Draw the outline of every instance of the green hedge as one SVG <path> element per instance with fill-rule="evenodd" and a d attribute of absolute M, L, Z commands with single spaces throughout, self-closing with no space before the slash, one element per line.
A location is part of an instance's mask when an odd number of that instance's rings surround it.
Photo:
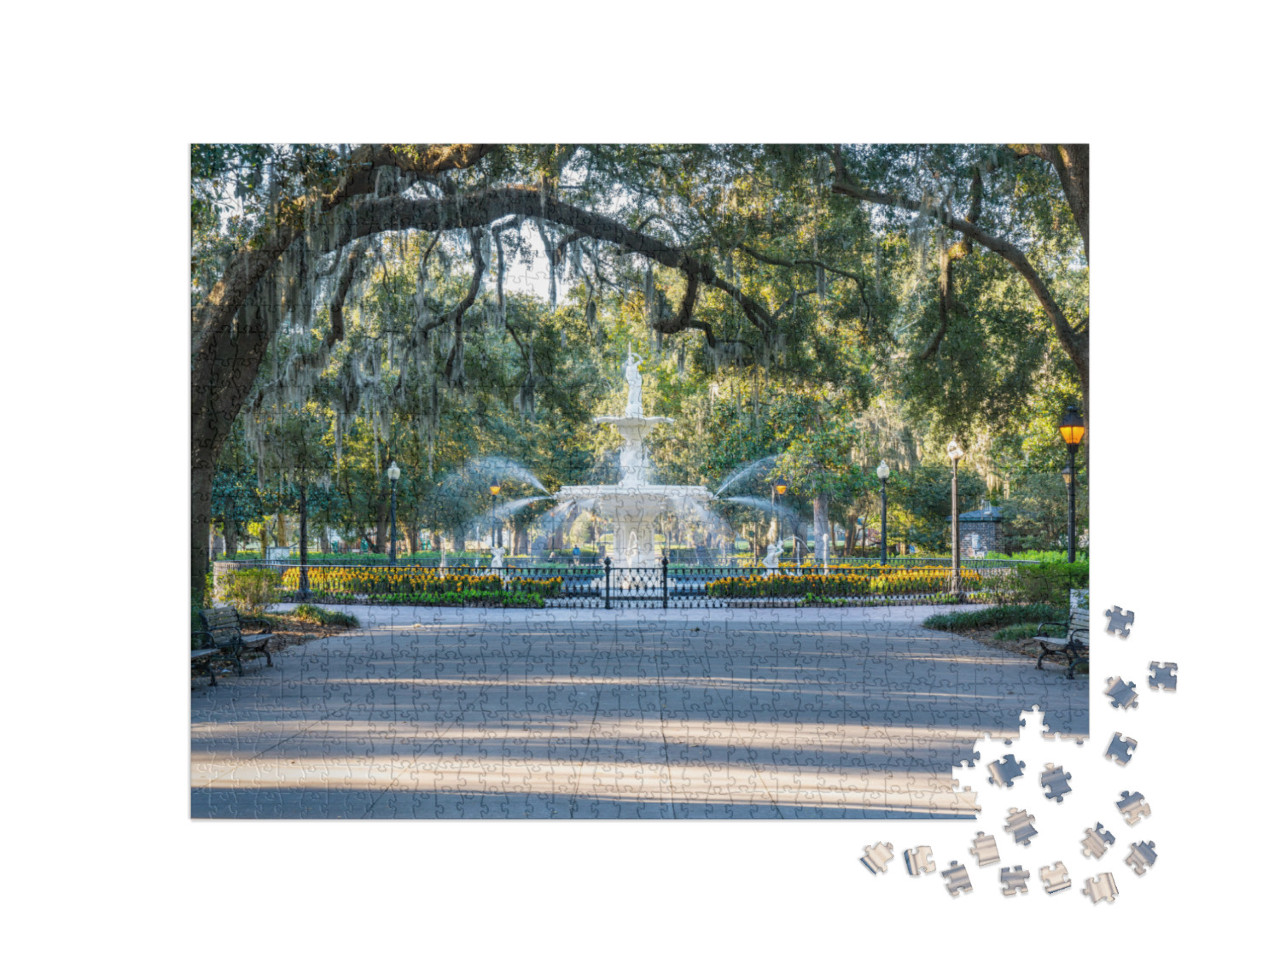
<path fill-rule="evenodd" d="M 1073 563 L 1061 562 L 1049 562 L 1018 569 L 1011 587 L 1016 601 L 1027 603 L 1045 603 L 1064 606 L 1069 605 L 1069 593 L 1071 589 L 1087 589 L 1089 585 L 1089 564 L 1087 560 Z"/>
<path fill-rule="evenodd" d="M 979 610 L 931 615 L 920 623 L 924 628 L 945 631 L 992 628 L 1050 621 L 1066 621 L 1069 609 L 1042 603 L 1021 605 L 998 605 Z"/>

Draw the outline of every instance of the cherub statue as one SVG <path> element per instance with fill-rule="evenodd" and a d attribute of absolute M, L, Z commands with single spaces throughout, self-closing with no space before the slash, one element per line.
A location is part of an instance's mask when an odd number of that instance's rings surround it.
<path fill-rule="evenodd" d="M 779 541 L 769 545 L 763 561 L 764 566 L 769 573 L 776 573 L 779 568 L 779 558 L 782 552 L 783 548 L 781 541 Z"/>
<path fill-rule="evenodd" d="M 492 550 L 491 562 L 490 567 L 491 571 L 498 571 L 504 568 L 504 564 L 505 548 L 499 545 L 494 547 Z"/>

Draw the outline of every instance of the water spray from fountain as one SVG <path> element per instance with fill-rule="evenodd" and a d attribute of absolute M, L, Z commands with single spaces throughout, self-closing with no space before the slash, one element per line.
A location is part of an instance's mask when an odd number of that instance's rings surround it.
<path fill-rule="evenodd" d="M 762 473 L 773 465 L 779 457 L 778 453 L 763 457 L 736 470 L 715 492 L 715 496 L 719 497 L 732 486 L 745 478 Z"/>
<path fill-rule="evenodd" d="M 771 503 L 766 499 L 756 496 L 731 496 L 723 499 L 724 501 L 731 502 L 757 509 L 769 515 L 776 513 L 780 519 L 784 519 L 794 524 L 800 521 L 800 514 L 789 506 L 779 503 Z"/>
<path fill-rule="evenodd" d="M 529 485 L 551 498 L 550 494 L 541 482 L 528 468 L 508 457 L 491 455 L 474 458 L 452 473 L 451 477 L 455 477 L 462 482 L 473 483 L 477 489 L 486 489 L 491 479 L 508 479 Z"/>

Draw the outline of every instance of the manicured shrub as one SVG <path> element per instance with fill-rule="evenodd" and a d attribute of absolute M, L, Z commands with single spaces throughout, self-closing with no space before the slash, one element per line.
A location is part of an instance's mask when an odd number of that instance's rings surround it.
<path fill-rule="evenodd" d="M 1059 562 L 1050 562 L 1032 566 L 1020 567 L 1013 580 L 1011 588 L 1015 600 L 1026 603 L 1046 603 L 1066 606 L 1069 602 L 1069 593 L 1071 589 L 1089 588 L 1089 564 L 1087 560 L 1073 563 Z"/>
<path fill-rule="evenodd" d="M 295 607 L 291 614 L 295 618 L 304 621 L 326 626 L 357 627 L 359 623 L 355 616 L 342 612 L 326 609 L 309 603 L 305 603 Z"/>
<path fill-rule="evenodd" d="M 221 581 L 221 600 L 230 603 L 238 609 L 251 614 L 260 614 L 265 607 L 276 600 L 281 584 L 281 576 L 278 570 L 267 568 L 232 569 L 223 574 Z"/>
<path fill-rule="evenodd" d="M 1033 638 L 1037 636 L 1054 637 L 1065 637 L 1065 631 L 1063 627 L 1055 625 L 1046 625 L 1042 630 L 1038 630 L 1040 623 L 1026 622 L 999 629 L 993 633 L 993 638 L 998 641 L 1013 641 Z"/>
<path fill-rule="evenodd" d="M 1068 612 L 1067 608 L 1038 603 L 1026 605 L 998 605 L 982 609 L 932 615 L 923 620 L 921 624 L 924 628 L 945 631 L 993 628 L 1030 623 L 1036 624 L 1049 621 L 1066 621 Z"/>

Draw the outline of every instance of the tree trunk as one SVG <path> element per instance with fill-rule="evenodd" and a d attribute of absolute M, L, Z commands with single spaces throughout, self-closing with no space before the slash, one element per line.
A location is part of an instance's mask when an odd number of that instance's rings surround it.
<path fill-rule="evenodd" d="M 827 561 L 829 552 L 824 550 L 834 545 L 834 540 L 830 540 L 823 544 L 823 536 L 829 536 L 830 529 L 829 508 L 829 495 L 821 492 L 813 500 L 813 529 L 815 533 L 815 554 L 821 561 Z"/>
<path fill-rule="evenodd" d="M 193 461 L 192 472 L 191 533 L 191 577 L 190 590 L 192 604 L 201 605 L 204 599 L 206 574 L 209 570 L 207 560 L 209 548 L 209 522 L 211 517 L 212 485 L 214 470 L 213 459 Z"/>

